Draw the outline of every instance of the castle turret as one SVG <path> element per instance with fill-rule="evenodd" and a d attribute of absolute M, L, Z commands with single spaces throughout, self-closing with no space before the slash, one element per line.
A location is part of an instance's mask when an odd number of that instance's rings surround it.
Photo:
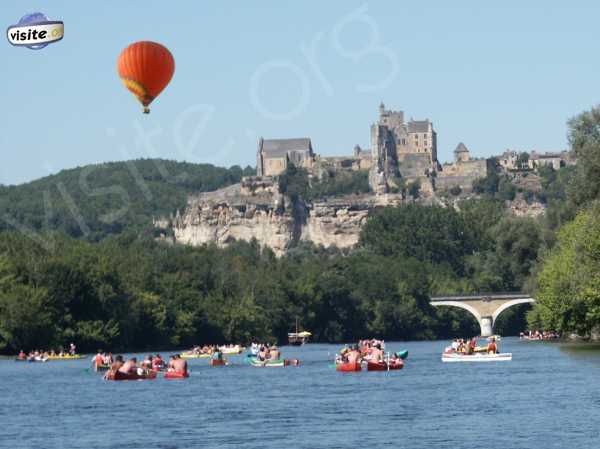
<path fill-rule="evenodd" d="M 455 162 L 462 162 L 469 161 L 470 159 L 470 153 L 468 149 L 464 144 L 465 143 L 460 142 L 457 146 L 455 150 L 454 149 Z"/>

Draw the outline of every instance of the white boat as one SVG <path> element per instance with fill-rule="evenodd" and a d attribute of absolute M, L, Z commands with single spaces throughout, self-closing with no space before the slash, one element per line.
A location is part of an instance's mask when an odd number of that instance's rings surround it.
<path fill-rule="evenodd" d="M 512 361 L 512 353 L 484 354 L 486 353 L 475 353 L 471 355 L 467 355 L 459 353 L 444 353 L 441 358 L 443 362 L 483 362 L 506 361 Z"/>

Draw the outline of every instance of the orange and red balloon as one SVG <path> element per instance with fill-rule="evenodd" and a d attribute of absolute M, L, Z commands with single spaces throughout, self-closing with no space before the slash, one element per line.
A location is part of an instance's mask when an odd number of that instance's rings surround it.
<path fill-rule="evenodd" d="M 144 107 L 144 113 L 149 113 L 149 104 L 161 93 L 171 80 L 175 67 L 174 58 L 168 49 L 162 45 L 151 41 L 140 41 L 130 45 L 121 52 L 117 62 L 118 73 L 126 88 L 133 93 Z"/>

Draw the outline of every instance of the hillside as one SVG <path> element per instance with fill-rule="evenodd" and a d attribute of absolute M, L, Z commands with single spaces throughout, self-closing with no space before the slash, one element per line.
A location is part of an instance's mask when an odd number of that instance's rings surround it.
<path fill-rule="evenodd" d="M 91 165 L 62 171 L 57 174 L 17 186 L 0 186 L 0 231 L 26 228 L 36 231 L 58 231 L 74 237 L 84 237 L 93 241 L 132 228 L 139 229 L 150 228 L 154 216 L 170 213 L 185 206 L 187 194 L 214 190 L 240 181 L 242 176 L 254 174 L 252 167 L 241 168 L 237 165 L 228 169 L 205 164 L 196 164 L 157 159 L 142 159 Z"/>

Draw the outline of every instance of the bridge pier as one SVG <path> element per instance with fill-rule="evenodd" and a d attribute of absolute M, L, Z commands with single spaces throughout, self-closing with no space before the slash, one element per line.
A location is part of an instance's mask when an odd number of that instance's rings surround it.
<path fill-rule="evenodd" d="M 488 337 L 493 335 L 493 318 L 489 316 L 485 316 L 487 317 L 482 317 L 479 321 L 481 332 L 480 336 L 484 337 Z"/>

